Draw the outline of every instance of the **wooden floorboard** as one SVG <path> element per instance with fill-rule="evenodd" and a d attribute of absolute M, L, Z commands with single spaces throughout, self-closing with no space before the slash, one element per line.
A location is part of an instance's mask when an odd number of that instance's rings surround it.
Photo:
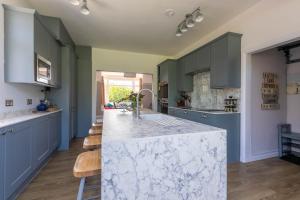
<path fill-rule="evenodd" d="M 233 164 L 228 167 L 228 200 L 300 200 L 300 166 L 275 158 L 258 161 L 245 164 Z M 76 199 L 79 183 L 79 179 L 73 177 L 72 171 L 76 158 L 79 153 L 83 152 L 82 145 L 83 140 L 78 139 L 73 141 L 70 150 L 65 152 L 58 152 L 53 155 L 46 166 L 42 169 L 40 173 L 28 186 L 23 193 L 19 196 L 18 200 L 72 200 Z M 96 177 L 95 180 L 91 180 L 89 183 L 97 182 L 101 177 Z"/>

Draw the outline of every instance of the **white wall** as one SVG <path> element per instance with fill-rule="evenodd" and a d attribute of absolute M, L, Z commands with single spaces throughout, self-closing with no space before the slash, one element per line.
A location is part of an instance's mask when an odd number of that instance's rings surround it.
<path fill-rule="evenodd" d="M 296 95 L 287 95 L 287 123 L 290 123 L 292 126 L 292 131 L 300 133 L 300 94 Z M 295 63 L 287 65 L 287 69 L 288 83 L 298 81 L 296 82 L 300 83 L 300 63 L 298 62 L 299 63 Z M 293 59 L 295 59 L 300 58 L 300 48 L 298 48 L 291 52 L 293 56 L 292 60 Z"/>
<path fill-rule="evenodd" d="M 35 107 L 39 102 L 39 101 L 44 95 L 39 91 L 43 88 L 35 86 L 23 84 L 9 84 L 4 82 L 4 15 L 3 8 L 4 7 L 0 6 L 0 113 L 27 109 Z M 1 4 L 2 3 L 24 7 L 31 7 L 27 1 L 23 0 L 1 0 Z M 5 107 L 5 99 L 14 99 L 14 107 Z M 33 104 L 28 106 L 26 102 L 27 97 L 33 99 Z"/>
<path fill-rule="evenodd" d="M 249 76 L 250 78 L 251 56 L 249 53 L 263 49 L 300 37 L 300 28 L 299 24 L 300 14 L 299 10 L 300 6 L 300 0 L 263 0 L 261 1 L 238 16 L 209 34 L 202 38 L 191 46 L 182 51 L 174 57 L 179 57 L 225 33 L 229 31 L 235 32 L 243 34 L 242 41 L 242 81 L 241 90 L 242 94 L 241 99 L 241 161 L 246 162 L 251 160 L 251 137 L 250 110 L 250 98 L 248 98 L 248 92 L 251 90 Z"/>
<path fill-rule="evenodd" d="M 250 159 L 253 160 L 263 159 L 267 157 L 276 156 L 278 155 L 278 138 L 277 125 L 282 123 L 286 123 L 286 67 L 284 54 L 276 49 L 272 49 L 263 52 L 252 55 L 251 80 L 251 93 L 248 93 L 248 97 L 251 101 L 251 155 Z M 280 110 L 262 110 L 261 105 L 263 101 L 262 98 L 261 89 L 263 77 L 263 72 L 270 72 L 278 74 L 279 98 Z"/>
<path fill-rule="evenodd" d="M 165 56 L 146 54 L 130 52 L 122 51 L 109 50 L 105 49 L 93 48 L 92 51 L 92 109 L 93 121 L 96 117 L 96 71 L 98 70 L 102 71 L 119 72 L 126 72 L 145 73 L 153 75 L 153 85 L 154 93 L 157 94 L 157 65 L 161 62 L 167 58 Z M 153 105 L 156 109 L 155 101 Z"/>

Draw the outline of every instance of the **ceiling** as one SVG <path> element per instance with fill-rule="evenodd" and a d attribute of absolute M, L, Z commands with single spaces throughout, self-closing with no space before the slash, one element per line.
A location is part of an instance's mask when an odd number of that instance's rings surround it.
<path fill-rule="evenodd" d="M 68 0 L 26 0 L 41 14 L 51 16 L 60 17 L 77 45 L 89 45 L 93 47 L 137 52 L 173 56 L 219 26 L 223 24 L 248 8 L 261 0 L 88 0 L 88 5 L 92 14 L 86 16 L 81 14 L 78 7 L 71 5 Z M 185 14 L 189 13 L 200 6 L 205 17 L 204 21 L 188 31 L 181 37 L 175 37 L 176 26 L 184 19 Z M 170 8 L 174 9 L 177 13 L 172 17 L 166 17 L 165 10 Z"/>

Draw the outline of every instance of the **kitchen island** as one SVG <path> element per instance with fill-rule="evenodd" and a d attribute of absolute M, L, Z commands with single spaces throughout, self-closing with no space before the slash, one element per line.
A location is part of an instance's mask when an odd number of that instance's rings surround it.
<path fill-rule="evenodd" d="M 102 199 L 107 200 L 123 199 L 132 200 L 143 200 L 147 199 L 160 200 L 179 200 L 183 199 L 190 200 L 222 200 L 227 198 L 227 172 L 226 149 L 226 130 L 166 115 L 154 113 L 150 114 L 142 114 L 141 119 L 137 119 L 130 111 L 124 113 L 119 110 L 108 110 L 104 112 L 103 122 L 102 145 L 102 170 L 101 191 Z"/>

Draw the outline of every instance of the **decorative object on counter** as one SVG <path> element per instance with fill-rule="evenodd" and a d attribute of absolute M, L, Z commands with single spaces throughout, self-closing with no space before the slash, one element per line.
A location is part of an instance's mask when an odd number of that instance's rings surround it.
<path fill-rule="evenodd" d="M 177 106 L 180 107 L 190 107 L 191 105 L 191 96 L 189 95 L 185 92 L 181 92 L 180 94 L 181 98 L 178 100 L 177 101 Z"/>
<path fill-rule="evenodd" d="M 263 75 L 263 81 L 261 90 L 262 94 L 263 103 L 261 105 L 261 109 L 264 110 L 276 110 L 280 109 L 280 106 L 278 102 L 279 98 L 279 92 L 278 79 L 278 75 L 275 73 L 264 72 Z"/>
<path fill-rule="evenodd" d="M 230 96 L 224 100 L 225 108 L 225 112 L 236 112 L 238 111 L 237 107 L 238 103 L 238 99 L 237 98 L 233 98 L 233 96 Z"/>
<path fill-rule="evenodd" d="M 289 83 L 287 86 L 287 94 L 290 95 L 295 95 L 300 94 L 300 83 Z"/>
<path fill-rule="evenodd" d="M 45 111 L 49 108 L 48 107 L 44 100 L 40 100 L 40 104 L 37 106 L 37 110 L 40 111 Z"/>

